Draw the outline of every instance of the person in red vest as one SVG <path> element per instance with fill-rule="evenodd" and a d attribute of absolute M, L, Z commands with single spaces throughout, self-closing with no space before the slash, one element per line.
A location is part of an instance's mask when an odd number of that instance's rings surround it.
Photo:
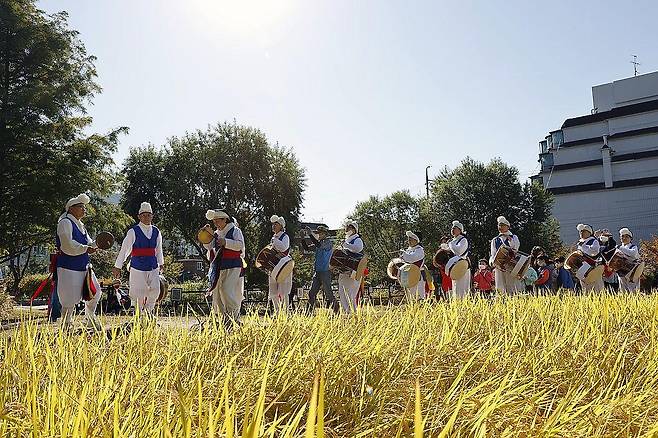
<path fill-rule="evenodd" d="M 214 232 L 212 242 L 203 245 L 208 251 L 208 258 L 211 262 L 208 276 L 209 280 L 209 292 L 212 296 L 213 315 L 217 318 L 222 318 L 225 326 L 239 322 L 241 304 L 243 299 L 243 285 L 241 275 L 243 267 L 242 261 L 245 245 L 243 233 L 235 224 L 228 214 L 220 210 L 208 210 L 205 217 L 213 222 L 216 228 Z"/>
<path fill-rule="evenodd" d="M 164 259 L 162 247 L 162 235 L 159 229 L 152 224 L 153 210 L 149 202 L 142 202 L 138 214 L 139 223 L 128 230 L 116 259 L 113 274 L 116 279 L 120 278 L 121 270 L 126 260 L 130 255 L 129 294 L 136 310 L 145 316 L 151 316 L 156 304 L 157 299 L 160 293 L 160 273 L 164 264 Z"/>
<path fill-rule="evenodd" d="M 474 284 L 474 288 L 481 293 L 483 297 L 491 297 L 494 286 L 494 275 L 489 267 L 488 261 L 485 259 L 479 259 L 479 268 L 474 276 L 473 280 Z"/>

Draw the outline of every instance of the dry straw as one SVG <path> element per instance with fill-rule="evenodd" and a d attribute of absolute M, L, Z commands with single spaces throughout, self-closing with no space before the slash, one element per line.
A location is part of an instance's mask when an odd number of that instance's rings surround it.
<path fill-rule="evenodd" d="M 187 323 L 139 327 L 110 341 L 106 337 L 69 335 L 33 320 L 0 335 L 0 436 L 206 437 L 267 437 L 524 436 L 588 437 L 593 436 L 650 436 L 658 431 L 657 297 L 639 295 L 523 298 L 497 301 L 464 301 L 459 303 L 360 309 L 355 316 L 334 317 L 324 312 L 313 318 L 297 315 L 269 318 L 247 317 L 242 327 L 228 335 L 220 330 L 189 331 Z"/>

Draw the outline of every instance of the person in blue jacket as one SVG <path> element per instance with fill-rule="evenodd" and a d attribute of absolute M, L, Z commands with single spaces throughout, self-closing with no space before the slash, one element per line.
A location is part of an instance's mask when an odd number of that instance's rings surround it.
<path fill-rule="evenodd" d="M 317 239 L 311 231 L 308 238 L 312 241 L 312 245 L 307 245 L 303 239 L 301 244 L 308 250 L 312 249 L 315 251 L 314 274 L 311 287 L 309 291 L 309 300 L 307 310 L 308 314 L 314 311 L 318 291 L 322 286 L 326 305 L 331 308 L 336 314 L 339 310 L 339 305 L 331 289 L 331 274 L 329 266 L 334 244 L 333 240 L 329 236 L 329 229 L 321 224 L 316 230 L 318 235 Z"/>
<path fill-rule="evenodd" d="M 556 287 L 559 291 L 559 289 L 570 290 L 574 290 L 575 286 L 572 276 L 570 272 L 564 268 L 565 256 L 561 256 L 555 259 L 555 265 L 557 270 L 558 270 L 556 282 Z"/>

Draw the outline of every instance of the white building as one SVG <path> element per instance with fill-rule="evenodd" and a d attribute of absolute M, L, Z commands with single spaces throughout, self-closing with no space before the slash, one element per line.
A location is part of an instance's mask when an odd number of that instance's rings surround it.
<path fill-rule="evenodd" d="M 568 119 L 563 124 L 560 130 L 552 131 L 540 144 L 540 154 L 541 172 L 531 178 L 553 192 L 555 199 L 553 213 L 560 223 L 560 230 L 562 241 L 568 244 L 577 240 L 576 225 L 581 222 L 591 224 L 595 229 L 606 228 L 615 234 L 623 227 L 629 227 L 634 233 L 635 241 L 658 235 L 658 71 L 592 87 L 593 107 L 591 114 Z"/>

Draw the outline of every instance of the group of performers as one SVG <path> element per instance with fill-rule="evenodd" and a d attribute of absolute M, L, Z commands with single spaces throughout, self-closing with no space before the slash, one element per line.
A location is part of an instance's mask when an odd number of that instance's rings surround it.
<path fill-rule="evenodd" d="M 61 302 L 64 326 L 70 326 L 76 304 L 84 297 L 86 319 L 91 326 L 99 326 L 95 311 L 101 294 L 97 279 L 90 268 L 89 258 L 98 248 L 87 232 L 82 221 L 90 198 L 82 194 L 67 202 L 57 225 L 56 292 L 52 298 Z M 323 289 L 326 304 L 336 311 L 353 312 L 358 305 L 363 276 L 367 273 L 364 243 L 356 221 L 348 221 L 344 226 L 345 237 L 337 252 L 326 226 L 319 226 L 314 232 L 306 229 L 310 244 L 304 246 L 315 251 L 314 275 L 309 295 L 309 309 L 314 309 L 318 291 Z M 225 322 L 239 322 L 241 305 L 244 298 L 245 240 L 236 220 L 223 210 L 207 210 L 205 217 L 215 226 L 205 225 L 198 233 L 210 260 L 208 293 L 212 298 L 212 313 Z M 142 202 L 138 214 L 139 222 L 127 231 L 113 269 L 113 276 L 119 281 L 123 267 L 129 255 L 129 293 L 138 314 L 151 315 L 161 295 L 161 272 L 163 268 L 162 233 L 153 223 L 153 211 L 149 202 Z M 270 243 L 257 257 L 257 265 L 268 272 L 269 299 L 277 313 L 289 309 L 294 263 L 290 257 L 291 239 L 286 230 L 286 220 L 274 214 L 270 219 L 273 234 Z M 499 293 L 511 295 L 524 290 L 523 275 L 529 264 L 529 256 L 520 251 L 521 241 L 511 230 L 511 223 L 501 215 L 497 220 L 499 234 L 491 239 L 489 263 L 494 267 L 495 286 Z M 471 273 L 469 257 L 469 241 L 462 223 L 453 220 L 450 231 L 451 237 L 444 238 L 431 263 L 452 279 L 451 299 L 465 298 L 471 289 Z M 426 299 L 433 279 L 425 264 L 426 254 L 421 242 L 420 233 L 409 230 L 406 234 L 407 246 L 389 265 L 389 275 L 399 280 L 409 301 Z M 603 264 L 601 242 L 589 224 L 578 224 L 579 238 L 576 251 L 567 260 L 584 291 L 598 291 L 604 288 L 602 275 L 596 271 Z M 629 228 L 619 230 L 621 244 L 614 249 L 627 271 L 639 261 L 639 252 Z M 620 275 L 621 289 L 636 292 L 639 288 L 638 276 Z M 331 288 L 331 270 L 339 264 L 338 299 L 334 297 Z M 344 262 L 335 262 L 342 257 Z"/>

